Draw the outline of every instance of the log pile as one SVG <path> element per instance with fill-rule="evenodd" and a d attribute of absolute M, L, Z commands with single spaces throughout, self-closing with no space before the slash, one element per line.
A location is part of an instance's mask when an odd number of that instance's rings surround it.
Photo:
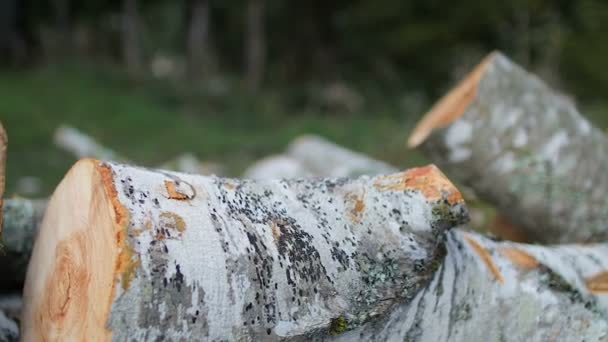
<path fill-rule="evenodd" d="M 580 115 L 572 103 L 499 53 L 492 53 L 463 81 L 426 114 L 410 137 L 409 146 L 421 148 L 448 176 L 432 165 L 400 172 L 395 168 L 312 135 L 296 139 L 282 155 L 270 157 L 252 166 L 241 180 L 146 169 L 108 161 L 82 159 L 69 171 L 48 201 L 5 200 L 4 244 L 8 252 L 0 262 L 13 282 L 22 283 L 24 266 L 31 253 L 24 290 L 20 330 L 24 341 L 109 340 L 352 341 L 497 341 L 608 340 L 608 253 L 606 215 L 606 137 Z M 534 242 L 529 244 L 493 239 L 468 228 L 467 208 L 460 193 L 447 177 L 473 190 L 478 198 L 494 206 L 501 216 L 493 226 L 503 237 Z M 0 297 L 0 341 L 16 339 L 19 332 L 15 312 L 20 311 L 19 296 Z"/>

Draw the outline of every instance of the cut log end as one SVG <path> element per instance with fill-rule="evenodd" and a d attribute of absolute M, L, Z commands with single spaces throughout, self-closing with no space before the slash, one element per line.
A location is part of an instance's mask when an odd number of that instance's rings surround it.
<path fill-rule="evenodd" d="M 463 115 L 469 105 L 475 98 L 477 94 L 477 87 L 488 66 L 493 59 L 497 56 L 498 52 L 494 52 L 489 55 L 452 90 L 435 104 L 428 113 L 423 116 L 408 139 L 408 147 L 415 148 L 425 141 L 432 131 L 439 128 L 445 127 Z"/>
<path fill-rule="evenodd" d="M 108 192 L 106 172 L 100 162 L 93 160 L 82 160 L 74 166 L 60 184 L 51 199 L 34 248 L 24 288 L 25 308 L 22 319 L 24 340 L 29 341 L 94 340 L 108 340 L 112 333 L 105 328 L 109 314 L 115 276 L 120 267 L 120 218 L 115 210 L 112 198 L 113 194 Z"/>

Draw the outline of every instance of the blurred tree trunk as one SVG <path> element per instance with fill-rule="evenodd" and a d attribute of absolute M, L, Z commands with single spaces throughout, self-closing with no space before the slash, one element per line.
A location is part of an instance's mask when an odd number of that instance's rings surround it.
<path fill-rule="evenodd" d="M 66 56 L 64 55 L 69 52 L 71 47 L 70 40 L 70 0 L 53 0 L 51 4 L 53 8 L 56 39 L 56 49 L 52 53 L 58 57 Z"/>
<path fill-rule="evenodd" d="M 187 12 L 187 17 L 189 22 L 187 36 L 187 41 L 188 75 L 195 79 L 199 78 L 205 74 L 209 65 L 209 52 L 210 0 L 188 0 L 186 4 Z"/>
<path fill-rule="evenodd" d="M 248 88 L 254 92 L 258 90 L 263 80 L 265 66 L 266 48 L 264 29 L 264 17 L 265 5 L 264 0 L 249 0 L 246 15 L 246 32 L 247 36 L 245 40 L 246 80 Z"/>
<path fill-rule="evenodd" d="M 0 2 L 0 64 L 4 65 L 8 64 L 12 64 L 16 61 L 18 53 L 19 32 L 18 32 L 19 8 L 19 3 L 15 0 L 4 0 Z"/>
<path fill-rule="evenodd" d="M 124 59 L 129 75 L 135 78 L 141 75 L 143 64 L 141 46 L 141 20 L 138 7 L 138 0 L 124 0 L 123 5 L 123 15 L 122 20 L 123 36 L 122 38 Z"/>

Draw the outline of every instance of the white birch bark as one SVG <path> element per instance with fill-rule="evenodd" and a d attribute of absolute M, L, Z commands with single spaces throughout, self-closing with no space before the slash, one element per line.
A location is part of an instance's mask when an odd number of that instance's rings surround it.
<path fill-rule="evenodd" d="M 309 177 L 313 176 L 312 171 L 308 170 L 299 160 L 287 155 L 272 155 L 259 160 L 248 167 L 244 172 L 243 177 L 249 179 L 255 179 L 259 180 L 264 179 L 284 179 Z"/>
<path fill-rule="evenodd" d="M 521 68 L 499 53 L 493 53 L 484 60 L 462 83 L 442 99 L 422 120 L 410 138 L 409 146 L 418 146 L 453 179 L 474 189 L 479 197 L 494 205 L 510 221 L 525 232 L 531 240 L 548 243 L 585 242 L 607 240 L 608 194 L 608 138 L 581 115 L 570 100 L 552 90 L 539 79 Z"/>
<path fill-rule="evenodd" d="M 380 161 L 375 160 L 365 155 L 350 150 L 321 137 L 313 135 L 305 135 L 297 138 L 292 141 L 284 154 L 265 158 L 255 163 L 244 172 L 244 178 L 261 179 L 304 177 L 308 176 L 327 177 L 353 177 L 367 174 L 368 175 L 388 174 L 398 172 L 396 168 Z"/>
<path fill-rule="evenodd" d="M 604 244 L 592 245 L 569 245 L 548 247 L 493 241 L 476 234 L 456 229 L 447 233 L 447 256 L 428 287 L 420 291 L 412 301 L 395 309 L 390 316 L 372 325 L 367 325 L 346 333 L 331 341 L 519 341 L 608 341 L 608 246 Z"/>
<path fill-rule="evenodd" d="M 128 159 L 114 151 L 102 145 L 92 137 L 73 127 L 65 125 L 62 125 L 56 129 L 54 136 L 54 143 L 59 147 L 70 153 L 79 159 L 86 158 L 90 158 L 108 161 L 129 162 Z M 159 168 L 189 173 L 208 174 L 220 174 L 224 172 L 222 165 L 210 162 L 205 163 L 198 160 L 194 154 L 186 152 L 177 156 L 172 160 L 166 162 L 159 166 Z"/>
<path fill-rule="evenodd" d="M 466 219 L 462 196 L 433 165 L 392 175 L 351 179 L 282 180 L 254 181 L 226 179 L 156 171 L 89 160 L 78 162 L 63 180 L 51 198 L 29 267 L 24 296 L 25 304 L 23 320 L 25 340 L 65 340 L 82 338 L 123 340 L 232 340 L 236 341 L 299 340 L 338 334 L 389 314 L 394 307 L 411 299 L 432 277 L 443 256 L 443 232 Z"/>
<path fill-rule="evenodd" d="M 352 151 L 320 137 L 312 135 L 305 135 L 294 140 L 289 146 L 287 150 L 288 155 L 299 161 L 315 174 L 331 177 L 351 177 L 369 174 L 373 175 L 395 173 L 397 169 L 385 163 L 373 159 L 363 154 Z"/>

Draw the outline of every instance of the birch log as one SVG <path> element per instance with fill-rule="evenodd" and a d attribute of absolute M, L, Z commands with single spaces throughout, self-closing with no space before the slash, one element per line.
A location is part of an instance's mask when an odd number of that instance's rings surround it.
<path fill-rule="evenodd" d="M 129 162 L 129 160 L 112 150 L 101 145 L 90 136 L 71 126 L 63 125 L 55 130 L 54 141 L 57 146 L 74 155 L 79 159 L 86 158 L 91 158 L 108 161 Z M 186 173 L 213 174 L 217 175 L 225 173 L 222 165 L 218 163 L 199 161 L 194 154 L 187 152 L 181 154 L 157 167 L 159 168 L 173 170 Z"/>
<path fill-rule="evenodd" d="M 85 159 L 75 165 L 60 184 L 51 199 L 30 262 L 24 293 L 23 337 L 25 341 L 102 340 L 219 340 L 246 341 L 307 340 L 316 336 L 336 335 L 374 321 L 390 312 L 399 303 L 407 302 L 430 280 L 444 255 L 443 240 L 445 230 L 464 221 L 467 215 L 461 195 L 433 165 L 387 176 L 335 179 L 247 181 L 156 171 Z"/>
<path fill-rule="evenodd" d="M 388 174 L 398 172 L 393 166 L 345 148 L 319 136 L 311 135 L 305 135 L 297 138 L 291 143 L 284 154 L 265 158 L 255 163 L 244 172 L 244 178 L 261 179 L 302 177 L 307 176 L 330 177 L 353 177 L 365 174 L 369 175 Z"/>
<path fill-rule="evenodd" d="M 3 210 L 4 222 L 4 228 L 1 235 L 2 241 L 2 249 L 0 252 L 0 272 L 3 276 L 0 279 L 0 290 L 14 290 L 22 288 L 28 263 L 37 233 L 46 205 L 46 200 L 40 200 L 18 199 L 14 198 L 4 200 L 5 205 Z"/>
<path fill-rule="evenodd" d="M 58 127 L 54 135 L 54 143 L 58 146 L 74 155 L 78 158 L 94 158 L 104 160 L 124 160 L 117 153 L 101 145 L 91 137 L 70 126 L 63 125 Z"/>
<path fill-rule="evenodd" d="M 282 179 L 310 177 L 313 176 L 312 171 L 308 170 L 299 160 L 287 155 L 272 155 L 259 160 L 248 167 L 243 174 L 244 178 L 260 180 L 263 179 Z"/>
<path fill-rule="evenodd" d="M 372 325 L 367 325 L 346 333 L 331 341 L 537 341 L 608 341 L 608 245 L 569 245 L 548 247 L 493 241 L 476 234 L 454 229 L 447 233 L 447 257 L 429 285 L 419 292 L 411 302 L 399 306 L 388 316 Z"/>
<path fill-rule="evenodd" d="M 320 137 L 312 135 L 306 135 L 298 138 L 291 143 L 287 150 L 287 154 L 297 160 L 310 170 L 314 174 L 322 174 L 331 177 L 351 177 L 368 174 L 389 174 L 397 171 L 394 167 L 382 162 L 372 159 L 367 156 L 347 149 Z"/>
<path fill-rule="evenodd" d="M 542 81 L 524 70 L 496 51 L 488 56 L 468 77 L 436 104 L 417 126 L 409 140 L 410 147 L 418 146 L 453 179 L 473 188 L 481 198 L 493 204 L 506 218 L 517 226 L 532 240 L 542 242 L 586 242 L 607 240 L 608 236 L 608 157 L 608 138 L 581 116 L 571 101 L 547 87 Z"/>

